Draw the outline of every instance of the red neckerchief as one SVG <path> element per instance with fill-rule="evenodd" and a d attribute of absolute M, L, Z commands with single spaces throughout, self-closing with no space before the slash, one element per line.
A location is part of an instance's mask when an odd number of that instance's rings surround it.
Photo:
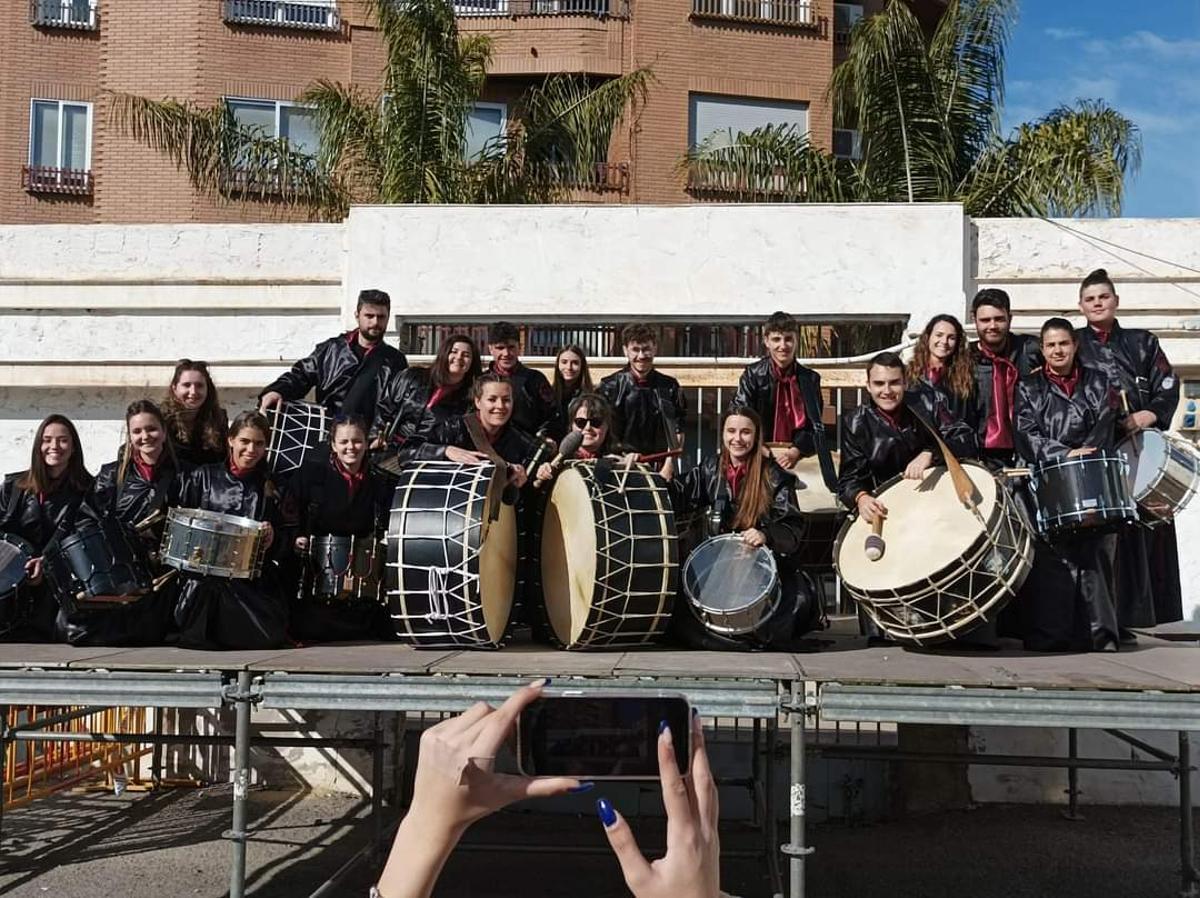
<path fill-rule="evenodd" d="M 877 405 L 873 405 L 874 411 L 888 423 L 894 429 L 898 431 L 902 428 L 901 422 L 904 411 L 904 405 L 900 405 L 895 413 L 886 411 Z"/>
<path fill-rule="evenodd" d="M 1112 334 L 1112 330 L 1111 325 L 1109 330 L 1103 330 L 1093 325 L 1089 325 L 1096 339 L 1102 344 L 1107 344 L 1109 341 Z"/>
<path fill-rule="evenodd" d="M 335 469 L 339 473 L 346 484 L 349 491 L 350 498 L 353 499 L 355 495 L 364 482 L 366 473 L 365 466 L 361 467 L 357 473 L 350 472 L 340 461 L 336 456 L 332 456 L 331 459 Z"/>
<path fill-rule="evenodd" d="M 430 409 L 434 407 L 449 395 L 456 390 L 455 386 L 441 385 L 436 387 L 426 405 L 426 409 Z"/>
<path fill-rule="evenodd" d="M 984 447 L 988 449 L 1014 449 L 1012 406 L 1015 388 L 1019 378 L 1019 372 L 1015 364 L 1005 355 L 995 353 L 981 340 L 978 344 L 981 354 L 992 362 L 993 368 L 991 403 L 984 438 Z"/>
<path fill-rule="evenodd" d="M 352 346 L 357 343 L 360 332 L 359 328 L 346 333 L 346 340 L 348 345 Z M 379 344 L 379 342 L 365 346 L 359 344 L 364 352 L 364 357 L 372 352 Z"/>
<path fill-rule="evenodd" d="M 255 468 L 246 469 L 242 469 L 237 466 L 231 456 L 227 461 L 227 469 L 231 475 L 240 480 L 244 479 L 254 472 Z"/>
<path fill-rule="evenodd" d="M 645 387 L 649 386 L 650 375 L 653 371 L 653 369 L 644 377 L 640 376 L 630 365 L 629 371 L 636 386 L 641 387 Z"/>
<path fill-rule="evenodd" d="M 581 460 L 593 460 L 597 458 L 597 454 L 587 449 L 581 447 L 576 451 L 575 458 Z"/>
<path fill-rule="evenodd" d="M 742 485 L 748 473 L 748 463 L 735 464 L 731 462 L 726 465 L 725 476 L 730 492 L 731 497 L 735 500 L 737 499 Z"/>
<path fill-rule="evenodd" d="M 154 474 L 156 465 L 143 462 L 140 458 L 135 455 L 133 459 L 133 463 L 139 475 L 147 482 L 153 482 Z"/>
<path fill-rule="evenodd" d="M 799 391 L 796 365 L 793 361 L 786 374 L 771 361 L 770 366 L 771 376 L 776 382 L 776 389 L 773 428 L 773 441 L 791 444 L 795 430 L 803 427 L 806 422 L 806 413 Z"/>
<path fill-rule="evenodd" d="M 946 369 L 944 366 L 940 368 L 927 368 L 925 372 L 925 376 L 929 383 L 935 386 L 940 385 L 946 373 Z"/>
<path fill-rule="evenodd" d="M 1076 363 L 1073 367 L 1071 373 L 1064 377 L 1057 374 L 1047 365 L 1044 371 L 1046 378 L 1053 384 L 1057 385 L 1065 392 L 1068 397 L 1073 397 L 1073 394 L 1079 382 L 1081 374 L 1081 367 Z"/>
<path fill-rule="evenodd" d="M 494 359 L 491 364 L 490 369 L 502 376 L 511 378 L 516 371 L 520 366 L 520 360 L 516 360 L 509 366 L 502 365 L 499 359 Z"/>

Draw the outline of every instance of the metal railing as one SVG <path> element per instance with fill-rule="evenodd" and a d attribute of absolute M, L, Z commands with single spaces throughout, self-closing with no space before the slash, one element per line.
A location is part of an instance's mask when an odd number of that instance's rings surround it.
<path fill-rule="evenodd" d="M 341 22 L 340 12 L 335 0 L 224 0 L 224 20 L 231 23 L 332 31 L 340 30 Z"/>
<path fill-rule="evenodd" d="M 813 26 L 818 24 L 814 0 L 692 0 L 692 17 L 726 19 L 750 22 L 801 27 Z"/>
<path fill-rule="evenodd" d="M 82 195 L 91 195 L 93 191 L 93 176 L 90 170 L 66 169 L 42 166 L 22 166 L 22 188 L 31 193 L 48 193 Z"/>
<path fill-rule="evenodd" d="M 454 0 L 455 14 L 460 17 L 513 17 L 536 16 L 590 16 L 602 18 L 629 18 L 629 0 Z"/>
<path fill-rule="evenodd" d="M 30 0 L 30 22 L 35 26 L 84 30 L 94 30 L 98 29 L 97 0 Z"/>
<path fill-rule="evenodd" d="M 701 162 L 689 165 L 687 173 L 687 189 L 699 198 L 723 199 L 752 197 L 756 199 L 779 200 L 801 200 L 804 193 L 803 182 L 796 183 L 792 176 L 782 171 L 761 171 L 743 172 L 727 170 Z"/>
<path fill-rule="evenodd" d="M 560 171 L 558 165 L 550 164 L 542 165 L 539 173 L 544 179 L 560 186 L 584 191 L 628 193 L 630 184 L 631 162 L 609 163 L 597 163 L 582 177 Z"/>

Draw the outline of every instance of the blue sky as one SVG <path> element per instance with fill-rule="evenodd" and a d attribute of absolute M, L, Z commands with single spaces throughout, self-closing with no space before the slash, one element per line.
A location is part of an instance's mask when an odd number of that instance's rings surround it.
<path fill-rule="evenodd" d="M 1024 0 L 1007 56 L 1007 91 L 1004 123 L 1006 127 L 1038 117 L 1054 107 L 1081 98 L 1105 100 L 1135 122 L 1142 130 L 1143 160 L 1140 175 L 1129 184 L 1123 215 L 1142 217 L 1200 217 L 1200 0 L 1147 0 L 1140 2 L 1109 0 Z"/>

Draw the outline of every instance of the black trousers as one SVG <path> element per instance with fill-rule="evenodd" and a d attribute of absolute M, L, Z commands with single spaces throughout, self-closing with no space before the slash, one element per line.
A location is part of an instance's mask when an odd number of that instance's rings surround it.
<path fill-rule="evenodd" d="M 289 614 L 289 635 L 302 643 L 316 643 L 346 641 L 385 640 L 395 637 L 385 606 L 378 602 L 359 600 L 343 602 L 329 602 L 318 600 L 293 600 Z"/>
<path fill-rule="evenodd" d="M 189 575 L 181 585 L 174 611 L 174 621 L 179 645 L 186 648 L 213 649 L 271 649 L 288 645 L 288 605 L 268 574 L 253 581 Z"/>
<path fill-rule="evenodd" d="M 1017 603 L 1025 648 L 1034 651 L 1090 651 L 1116 647 L 1119 641 L 1119 625 L 1114 591 L 1118 535 L 1113 533 L 1091 534 L 1083 533 L 1056 537 L 1048 541 L 1040 538 L 1035 541 L 1035 558 L 1033 568 L 1017 599 Z"/>
<path fill-rule="evenodd" d="M 1159 624 L 1182 620 L 1183 616 L 1178 544 L 1175 521 L 1170 521 L 1145 530 L 1143 535 L 1146 543 L 1154 605 L 1155 622 Z"/>

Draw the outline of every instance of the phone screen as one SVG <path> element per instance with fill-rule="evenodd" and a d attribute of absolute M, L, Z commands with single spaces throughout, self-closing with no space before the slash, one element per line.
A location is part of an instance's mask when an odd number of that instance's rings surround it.
<path fill-rule="evenodd" d="M 690 709 L 686 698 L 679 696 L 568 695 L 543 696 L 523 711 L 518 723 L 518 754 L 522 772 L 531 776 L 567 776 L 589 779 L 629 778 L 658 779 L 657 744 L 660 722 L 666 720 L 671 729 L 677 764 L 682 772 L 687 773 L 690 754 Z"/>

